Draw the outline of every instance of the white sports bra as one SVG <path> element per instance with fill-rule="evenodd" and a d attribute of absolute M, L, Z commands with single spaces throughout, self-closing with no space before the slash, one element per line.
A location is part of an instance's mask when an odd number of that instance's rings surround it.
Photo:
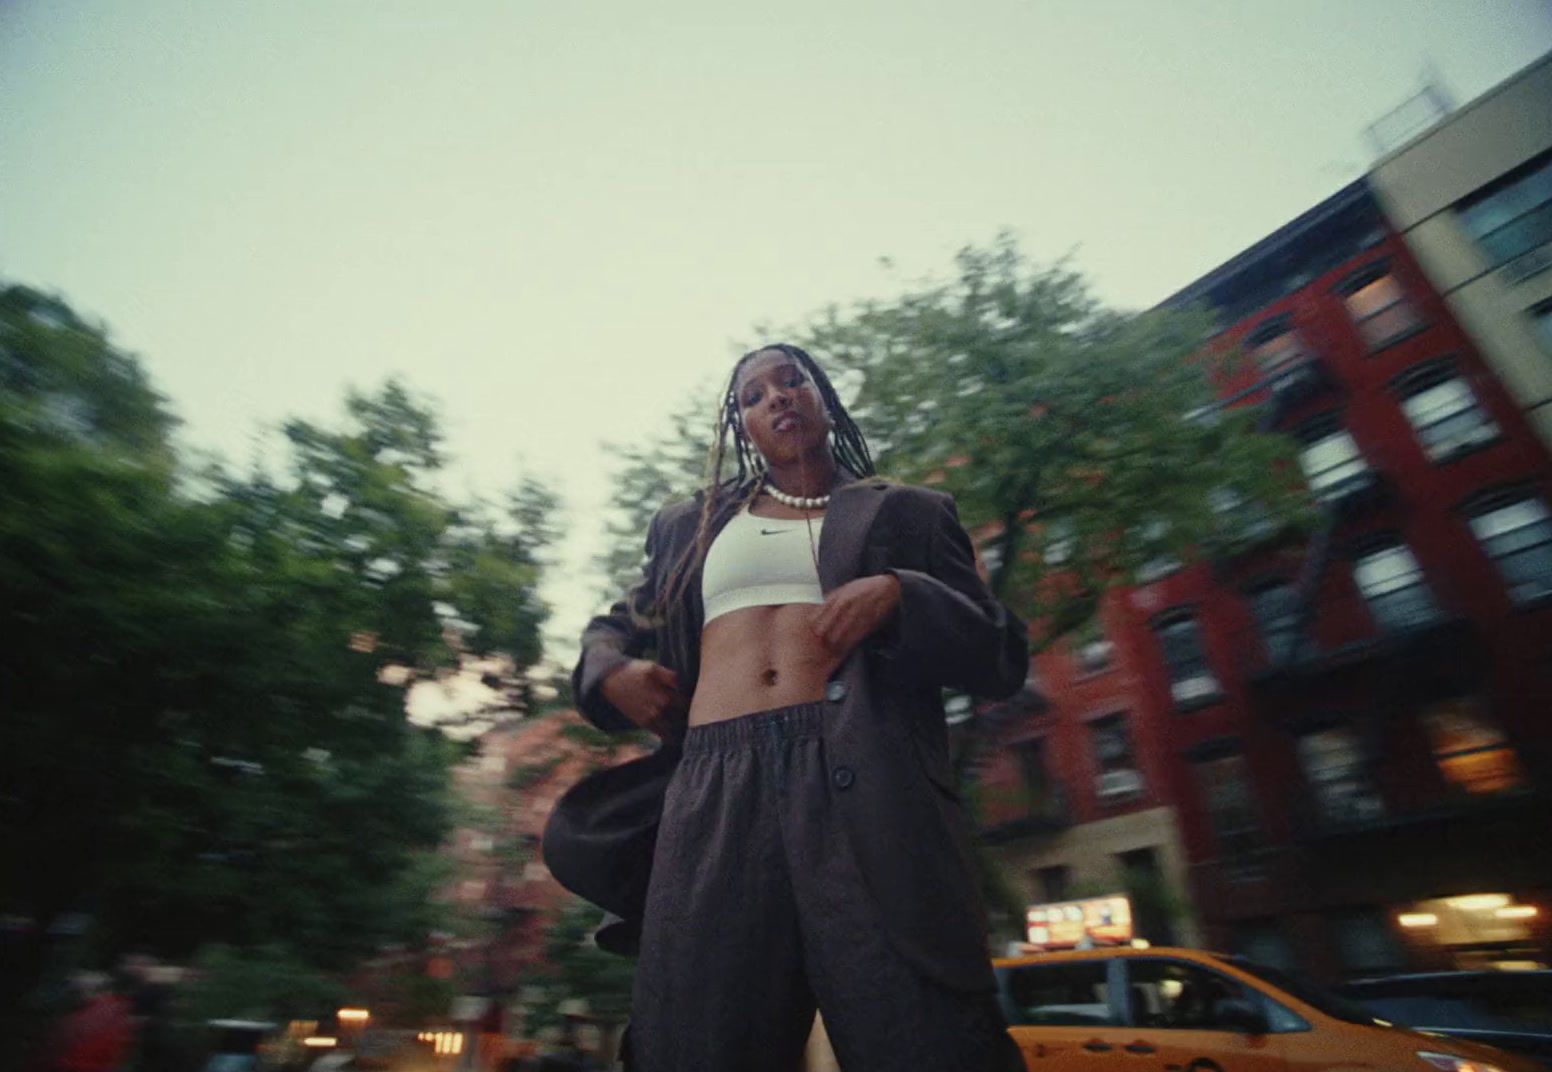
<path fill-rule="evenodd" d="M 753 516 L 746 506 L 730 519 L 711 544 L 703 566 L 702 585 L 705 624 L 724 614 L 747 607 L 805 603 L 818 604 L 824 601 L 809 536 L 810 524 L 817 539 L 824 519 L 775 519 Z"/>

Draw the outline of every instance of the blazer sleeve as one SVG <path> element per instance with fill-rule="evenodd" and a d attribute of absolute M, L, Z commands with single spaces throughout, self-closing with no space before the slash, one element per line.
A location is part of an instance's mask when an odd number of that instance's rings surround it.
<path fill-rule="evenodd" d="M 631 660 L 644 657 L 658 647 L 658 630 L 647 623 L 646 618 L 656 603 L 657 586 L 660 582 L 659 532 L 662 515 L 660 511 L 649 525 L 646 541 L 646 559 L 641 580 L 605 613 L 590 619 L 581 636 L 581 652 L 571 678 L 573 697 L 582 715 L 600 729 L 610 732 L 629 732 L 640 728 L 604 697 L 600 685 L 613 672 Z"/>
<path fill-rule="evenodd" d="M 890 645 L 895 661 L 938 686 L 962 690 L 983 698 L 1002 699 L 1015 693 L 1024 685 L 1029 673 L 1028 626 L 993 596 L 977 573 L 972 542 L 959 521 L 953 497 L 934 492 L 928 532 L 927 570 L 888 568 L 901 584 L 901 597 Z"/>

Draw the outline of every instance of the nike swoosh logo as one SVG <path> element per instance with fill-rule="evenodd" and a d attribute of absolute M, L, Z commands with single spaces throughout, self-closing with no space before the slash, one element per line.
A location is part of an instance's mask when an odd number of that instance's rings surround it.
<path fill-rule="evenodd" d="M 773 530 L 767 530 L 763 528 L 759 530 L 761 535 L 772 535 L 798 531 L 797 529 Z"/>

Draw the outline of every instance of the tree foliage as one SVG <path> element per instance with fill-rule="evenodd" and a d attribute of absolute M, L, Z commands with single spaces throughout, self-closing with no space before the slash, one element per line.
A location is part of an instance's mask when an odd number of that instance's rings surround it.
<path fill-rule="evenodd" d="M 383 943 L 421 935 L 437 921 L 429 896 L 438 876 L 427 860 L 450 825 L 449 769 L 463 749 L 405 716 L 405 685 L 454 670 L 463 656 L 504 655 L 519 672 L 537 660 L 547 609 L 537 594 L 545 545 L 555 539 L 553 493 L 528 480 L 502 505 L 451 502 L 436 489 L 444 451 L 433 409 L 397 383 L 350 396 L 337 426 L 292 420 L 283 428 L 289 463 L 283 475 L 184 470 L 169 437 L 175 421 L 137 363 L 58 300 L 19 286 L 0 291 L 0 619 L 10 640 L 0 651 L 0 686 L 7 708 L 0 740 L 0 857 L 8 862 L 0 910 L 42 925 L 65 910 L 91 913 L 103 951 L 134 944 L 181 956 L 214 941 L 323 969 L 342 968 Z"/>
<path fill-rule="evenodd" d="M 1255 430 L 1253 413 L 1215 405 L 1215 384 L 1237 358 L 1212 344 L 1212 325 L 1204 314 L 1169 309 L 1123 314 L 1096 302 L 1081 276 L 1067 267 L 1032 265 L 1006 236 L 989 247 L 961 250 L 953 277 L 919 285 L 896 298 L 829 312 L 800 333 L 800 341 L 833 365 L 862 376 L 853 415 L 868 432 L 882 471 L 907 480 L 937 483 L 955 494 L 963 520 L 978 537 L 998 593 L 1041 628 L 1036 640 L 1049 640 L 1087 621 L 1105 589 L 1137 581 L 1169 562 L 1235 547 L 1307 514 L 1287 440 Z"/>

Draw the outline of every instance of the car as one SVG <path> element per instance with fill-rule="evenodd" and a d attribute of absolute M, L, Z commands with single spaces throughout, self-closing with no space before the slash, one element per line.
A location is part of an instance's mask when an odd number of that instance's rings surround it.
<path fill-rule="evenodd" d="M 1031 1072 L 1099 1072 L 1116 1069 L 1169 1069 L 1178 1072 L 1316 1072 L 1320 1070 L 1378 1069 L 1447 1072 L 1534 1072 L 1544 1067 L 1537 1061 L 1469 1041 L 1423 1033 L 1382 1021 L 1357 1004 L 1277 970 L 1245 959 L 1190 949 L 1115 947 L 994 960 L 1000 999 L 1013 1035 Z"/>
<path fill-rule="evenodd" d="M 1375 1016 L 1423 1030 L 1485 1043 L 1552 1063 L 1552 970 L 1502 971 L 1495 970 L 1422 973 L 1362 979 L 1342 985 L 1337 992 L 1367 1007 Z"/>

